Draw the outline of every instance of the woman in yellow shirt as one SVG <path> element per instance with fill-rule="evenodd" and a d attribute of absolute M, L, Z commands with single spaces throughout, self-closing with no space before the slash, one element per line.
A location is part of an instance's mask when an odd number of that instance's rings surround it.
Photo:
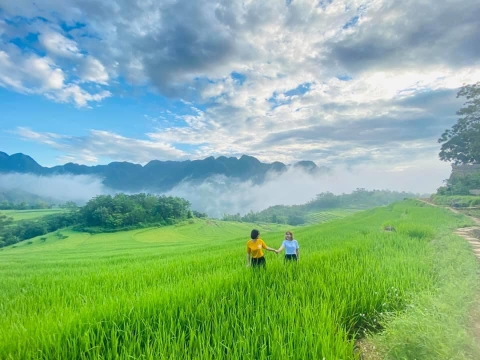
<path fill-rule="evenodd" d="M 251 266 L 254 267 L 258 267 L 262 266 L 263 267 L 267 264 L 263 253 L 263 249 L 275 252 L 276 250 L 267 246 L 263 240 L 259 238 L 260 232 L 255 229 L 251 231 L 251 239 L 247 243 L 247 267 Z"/>

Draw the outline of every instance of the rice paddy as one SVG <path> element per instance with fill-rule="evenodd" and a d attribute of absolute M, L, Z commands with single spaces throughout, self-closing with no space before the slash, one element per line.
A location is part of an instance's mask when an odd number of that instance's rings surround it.
<path fill-rule="evenodd" d="M 444 280 L 437 269 L 440 234 L 471 224 L 465 217 L 409 200 L 384 207 L 360 212 L 328 223 L 292 229 L 300 245 L 301 256 L 298 264 L 285 265 L 281 254 L 267 253 L 267 269 L 261 272 L 245 267 L 245 245 L 252 227 L 258 227 L 267 246 L 278 248 L 283 240 L 284 227 L 280 225 L 259 225 L 196 219 L 174 226 L 95 235 L 62 231 L 68 238 L 62 239 L 54 234 L 2 249 L 0 256 L 0 359 L 330 359 L 357 359 L 356 341 L 367 334 L 376 333 L 387 327 L 393 313 L 403 316 L 422 293 L 433 297 Z M 473 274 L 479 268 L 465 241 L 454 236 L 448 239 L 458 247 L 457 254 Z M 474 297 L 474 286 L 468 281 L 459 291 L 467 290 L 467 296 Z M 394 227 L 396 231 L 383 231 L 386 225 Z"/>
<path fill-rule="evenodd" d="M 38 219 L 45 216 L 50 215 L 57 214 L 67 211 L 64 209 L 34 209 L 32 210 L 0 210 L 0 215 L 3 214 L 14 219 L 14 221 L 27 220 Z"/>

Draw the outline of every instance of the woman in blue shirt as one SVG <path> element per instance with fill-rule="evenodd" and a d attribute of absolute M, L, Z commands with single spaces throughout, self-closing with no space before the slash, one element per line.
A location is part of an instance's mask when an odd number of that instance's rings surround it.
<path fill-rule="evenodd" d="M 285 233 L 285 239 L 279 249 L 274 252 L 278 253 L 285 249 L 285 260 L 288 261 L 298 261 L 299 259 L 299 245 L 297 241 L 293 239 L 293 234 L 290 230 Z"/>

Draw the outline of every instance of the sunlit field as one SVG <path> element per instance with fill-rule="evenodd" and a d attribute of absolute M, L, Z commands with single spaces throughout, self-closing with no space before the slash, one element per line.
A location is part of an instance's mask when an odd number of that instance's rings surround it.
<path fill-rule="evenodd" d="M 361 211 L 360 209 L 350 209 L 334 209 L 327 211 L 312 212 L 307 214 L 305 218 L 307 224 L 312 224 L 319 223 L 339 219 L 352 214 L 356 212 Z"/>
<path fill-rule="evenodd" d="M 62 213 L 66 211 L 65 209 L 35 209 L 31 210 L 0 210 L 0 215 L 3 214 L 9 217 L 12 217 L 14 221 L 24 220 L 28 220 L 40 218 L 44 216 Z"/>
<path fill-rule="evenodd" d="M 195 219 L 173 226 L 97 235 L 63 231 L 8 247 L 0 252 L 0 359 L 129 359 L 355 359 L 359 356 L 355 349 L 356 340 L 387 327 L 392 315 L 407 316 L 420 297 L 441 298 L 443 284 L 463 279 L 456 288 L 464 301 L 474 297 L 475 272 L 479 267 L 465 241 L 451 234 L 452 229 L 471 224 L 467 218 L 411 200 L 354 214 L 341 219 L 317 225 L 292 229 L 302 249 L 299 264 L 284 264 L 282 255 L 267 253 L 267 270 L 246 269 L 245 246 L 252 226 L 258 227 L 267 246 L 280 247 L 286 228 L 280 225 L 258 225 Z M 455 347 L 438 350 L 436 344 L 425 343 L 425 348 L 438 352 L 439 359 Z M 442 264 L 451 262 L 450 255 L 462 263 L 449 269 Z M 461 346 L 467 359 L 472 345 L 464 341 Z M 435 329 L 442 336 L 457 328 L 443 329 Z M 464 326 L 463 318 L 455 316 L 456 326 Z M 393 226 L 396 231 L 384 231 L 385 226 Z M 420 352 L 417 359 L 429 358 L 424 356 Z"/>

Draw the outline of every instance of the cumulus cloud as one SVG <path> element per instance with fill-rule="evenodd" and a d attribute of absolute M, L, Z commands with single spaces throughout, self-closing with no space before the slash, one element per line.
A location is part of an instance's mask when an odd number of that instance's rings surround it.
<path fill-rule="evenodd" d="M 389 102 L 383 101 L 355 106 L 350 104 L 325 103 L 318 108 L 338 115 L 336 121 L 319 121 L 307 110 L 305 122 L 275 121 L 265 118 L 265 122 L 272 121 L 269 129 L 259 118 L 249 123 L 247 130 L 242 130 L 241 122 L 227 126 L 219 125 L 209 119 L 205 112 L 197 109 L 192 114 L 183 117 L 188 127 L 169 127 L 159 131 L 146 134 L 146 139 L 136 139 L 105 131 L 92 130 L 85 136 L 70 136 L 61 134 L 37 132 L 27 128 L 18 128 L 16 133 L 23 138 L 47 145 L 66 153 L 72 161 L 89 162 L 96 161 L 101 157 L 116 160 L 125 160 L 144 163 L 154 159 L 201 159 L 211 156 L 229 155 L 238 156 L 246 153 L 267 162 L 280 161 L 291 163 L 304 159 L 310 159 L 324 165 L 352 164 L 356 162 L 371 162 L 392 164 L 405 159 L 415 161 L 428 154 L 434 162 L 438 151 L 437 137 L 455 121 L 455 109 L 462 105 L 455 95 L 455 90 L 438 90 L 403 96 Z M 179 143 L 196 148 L 188 152 L 177 148 Z M 355 111 L 357 118 L 347 115 Z M 234 111 L 229 116 L 236 116 Z"/>
<path fill-rule="evenodd" d="M 97 59 L 91 56 L 87 56 L 84 61 L 81 65 L 80 73 L 80 77 L 83 81 L 88 82 L 92 82 L 106 85 L 108 84 L 109 76 L 105 68 L 101 62 Z"/>
<path fill-rule="evenodd" d="M 13 51 L 9 53 L 0 50 L 0 84 L 13 87 L 18 91 L 26 93 L 45 92 L 54 92 L 63 87 L 65 77 L 63 71 L 59 68 L 48 58 L 42 58 L 32 54 L 27 57 L 21 57 L 19 52 Z"/>
<path fill-rule="evenodd" d="M 441 65 L 457 68 L 470 67 L 475 64 L 479 65 L 480 51 L 480 45 L 477 39 L 479 24 L 480 9 L 474 1 L 468 1 L 459 3 L 445 2 L 431 2 L 404 1 L 400 2 L 374 2 L 361 16 L 358 25 L 358 31 L 347 32 L 338 39 L 331 39 L 325 44 L 328 54 L 325 59 L 325 65 L 330 66 L 338 66 L 341 70 L 356 73 L 368 71 L 372 69 L 385 71 L 420 68 L 427 69 L 437 68 Z"/>
<path fill-rule="evenodd" d="M 21 138 L 48 145 L 66 154 L 60 160 L 75 161 L 80 161 L 84 163 L 96 163 L 98 159 L 103 157 L 118 160 L 126 160 L 136 162 L 145 163 L 153 159 L 181 159 L 187 155 L 182 151 L 177 149 L 166 143 L 156 141 L 135 139 L 125 137 L 112 132 L 96 130 L 90 130 L 87 136 L 69 136 L 48 132 L 36 132 L 28 128 L 20 127 L 15 131 Z"/>
<path fill-rule="evenodd" d="M 154 92 L 193 104 L 190 114 L 176 114 L 180 119 L 175 126 L 160 127 L 138 140 L 117 134 L 109 135 L 113 147 L 128 149 L 112 155 L 116 159 L 134 159 L 170 158 L 249 154 L 266 161 L 291 161 L 309 159 L 322 163 L 382 160 L 379 154 L 387 153 L 396 159 L 406 159 L 406 148 L 419 150 L 408 154 L 410 161 L 421 161 L 422 149 L 433 155 L 435 139 L 456 120 L 454 115 L 460 104 L 455 98 L 455 91 L 464 84 L 480 80 L 480 46 L 477 39 L 480 28 L 480 11 L 476 0 L 466 0 L 461 2 L 356 0 L 235 1 L 221 0 L 138 2 L 109 0 L 100 2 L 44 1 L 34 7 L 26 0 L 3 4 L 3 15 L 11 21 L 0 23 L 0 36 L 6 42 L 30 22 L 16 23 L 11 19 L 43 19 L 44 24 L 35 29 L 47 56 L 22 52 L 14 60 L 12 46 L 0 53 L 0 84 L 16 91 L 42 93 L 55 100 L 85 106 L 112 96 L 107 87 L 117 78 L 125 79 L 134 86 L 145 85 Z M 82 152 L 97 153 L 94 139 L 103 136 L 92 130 L 84 139 L 62 135 L 63 147 L 69 157 Z M 24 71 L 12 68 L 12 64 L 22 64 L 31 56 L 41 59 L 37 78 L 27 79 Z M 87 92 L 86 81 L 106 88 L 96 93 Z M 127 141 L 137 145 L 128 147 Z"/>
<path fill-rule="evenodd" d="M 67 38 L 61 34 L 57 32 L 52 31 L 48 31 L 40 34 L 39 39 L 40 44 L 50 53 L 54 55 L 63 57 L 74 58 L 81 56 L 80 51 L 76 42 L 72 40 Z"/>
<path fill-rule="evenodd" d="M 93 101 L 99 101 L 112 95 L 109 91 L 103 90 L 96 93 L 91 93 L 83 89 L 76 84 L 67 82 L 67 77 L 63 70 L 57 66 L 55 62 L 48 57 L 41 57 L 34 54 L 25 55 L 16 46 L 12 45 L 7 47 L 9 51 L 4 51 L 0 49 L 0 86 L 11 88 L 21 93 L 30 94 L 41 94 L 55 101 L 64 103 L 71 102 L 81 107 Z"/>

